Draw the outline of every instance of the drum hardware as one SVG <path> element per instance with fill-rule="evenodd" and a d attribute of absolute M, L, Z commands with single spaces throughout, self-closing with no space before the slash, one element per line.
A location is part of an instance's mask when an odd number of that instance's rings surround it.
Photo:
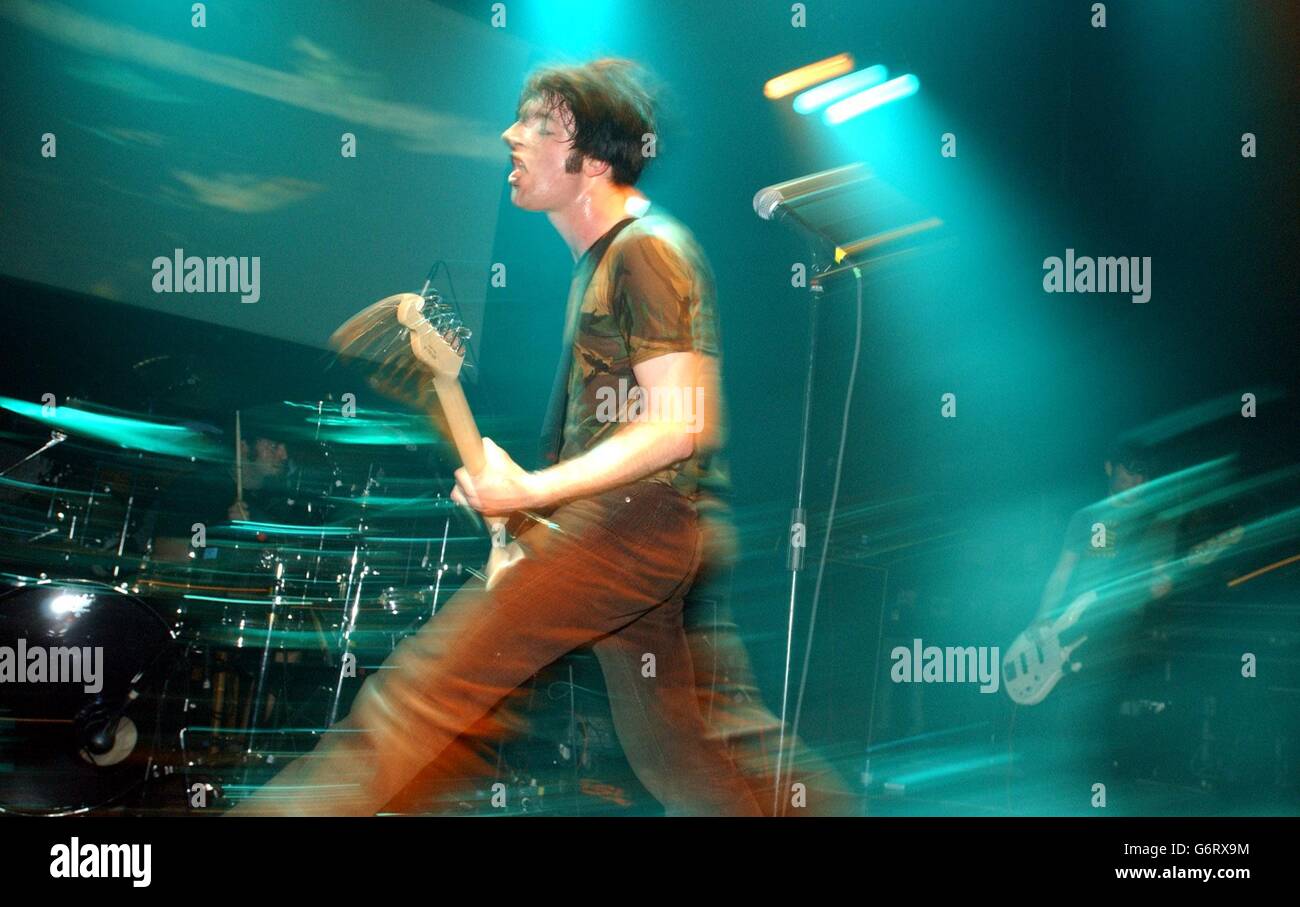
<path fill-rule="evenodd" d="M 433 588 L 433 600 L 429 616 L 432 617 L 436 610 L 438 600 L 444 575 L 448 569 L 448 565 L 446 561 L 448 541 L 450 536 L 451 518 L 449 513 L 444 519 L 443 531 L 438 559 L 438 567 Z M 427 542 L 425 554 L 421 564 L 424 569 L 428 568 L 429 546 Z"/>
<path fill-rule="evenodd" d="M 50 434 L 50 440 L 45 443 L 39 448 L 21 459 L 0 471 L 0 476 L 3 476 L 12 470 L 33 459 L 41 455 L 46 451 L 62 443 L 67 440 L 67 434 L 61 431 L 52 430 Z"/>
<path fill-rule="evenodd" d="M 97 766 L 109 766 L 118 764 L 133 752 L 138 742 L 139 735 L 137 726 L 125 712 L 127 707 L 138 698 L 138 691 L 133 689 L 127 700 L 118 709 L 108 710 L 101 704 L 93 703 L 74 721 L 83 745 L 79 753 L 83 759 Z"/>
<path fill-rule="evenodd" d="M 248 748 L 245 755 L 251 756 L 258 725 L 258 712 L 264 691 L 265 680 L 269 665 L 270 653 L 275 632 L 275 623 L 277 615 L 277 608 L 281 605 L 284 588 L 284 562 L 277 559 L 275 581 L 270 608 L 268 614 L 266 636 L 263 647 L 253 695 L 251 703 L 253 707 L 247 723 L 249 730 Z"/>
<path fill-rule="evenodd" d="M 120 561 L 124 552 L 135 497 L 132 493 L 128 498 L 126 509 L 118 541 L 117 552 L 117 561 L 114 565 L 112 574 L 114 578 L 118 577 L 120 573 Z"/>
<path fill-rule="evenodd" d="M 213 545 L 217 560 L 194 556 L 174 564 L 157 558 L 146 543 L 136 565 L 129 564 L 136 522 L 152 522 L 135 474 L 130 485 L 111 479 L 112 466 L 97 465 L 87 486 L 71 480 L 82 471 L 61 463 L 40 509 L 63 516 L 48 534 L 103 554 L 103 561 L 82 568 L 104 571 L 105 583 L 46 580 L 60 570 L 42 570 L 42 585 L 95 586 L 113 601 L 156 613 L 170 629 L 165 668 L 187 672 L 185 686 L 168 680 L 160 693 L 153 673 L 141 675 L 136 696 L 129 686 L 96 702 L 81 699 L 57 718 L 64 731 L 63 760 L 29 764 L 28 782 L 37 767 L 58 775 L 51 789 L 16 791 L 0 778 L 0 811 L 82 812 L 127 802 L 116 781 L 124 773 L 121 788 L 151 796 L 166 791 L 166 803 L 175 804 L 173 783 L 203 784 L 211 800 L 298 745 L 298 735 L 316 734 L 346 711 L 357 684 L 344 685 L 356 658 L 389 651 L 432 614 L 465 570 L 453 555 L 450 508 L 433 515 L 397 480 L 393 485 L 374 462 L 362 468 L 363 482 L 327 448 L 325 478 L 305 469 L 290 477 L 291 494 L 280 501 L 301 518 L 282 519 L 267 544 Z M 403 499 L 414 500 L 419 509 L 408 530 L 388 534 L 393 514 L 406 521 Z M 99 625 L 105 640 L 116 640 L 121 630 Z M 428 532 L 427 517 L 442 517 L 440 531 Z M 376 516 L 391 520 L 380 528 Z"/>
<path fill-rule="evenodd" d="M 338 677 L 333 694 L 327 725 L 332 726 L 336 723 L 345 679 L 350 666 L 348 658 L 351 639 L 356 626 L 357 612 L 359 608 L 362 589 L 365 579 L 369 574 L 370 569 L 368 565 L 363 567 L 356 584 L 355 599 L 345 613 L 344 626 L 340 644 L 341 654 Z"/>

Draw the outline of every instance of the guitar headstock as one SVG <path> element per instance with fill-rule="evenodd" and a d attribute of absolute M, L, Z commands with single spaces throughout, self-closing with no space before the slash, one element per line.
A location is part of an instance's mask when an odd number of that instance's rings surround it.
<path fill-rule="evenodd" d="M 463 324 L 450 305 L 444 303 L 436 292 L 431 292 L 425 297 L 413 293 L 403 294 L 397 308 L 397 319 L 409 332 L 412 352 L 437 378 L 456 379 L 463 365 L 467 343 L 472 333 Z"/>

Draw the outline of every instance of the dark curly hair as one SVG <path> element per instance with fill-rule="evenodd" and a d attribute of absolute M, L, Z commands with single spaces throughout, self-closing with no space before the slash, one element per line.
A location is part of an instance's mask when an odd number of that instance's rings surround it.
<path fill-rule="evenodd" d="M 608 163 L 614 183 L 631 186 L 637 182 L 647 162 L 647 156 L 642 153 L 647 134 L 656 134 L 657 101 L 649 86 L 649 74 L 640 66 L 628 59 L 602 58 L 580 65 L 553 64 L 541 67 L 529 75 L 520 94 L 517 112 L 521 119 L 526 106 L 539 101 L 545 113 L 559 112 L 569 127 L 574 150 L 566 162 L 566 172 L 573 173 L 580 171 L 584 157 Z"/>
<path fill-rule="evenodd" d="M 1161 464 L 1158 452 L 1151 447 L 1129 439 L 1120 439 L 1110 444 L 1105 457 L 1113 466 L 1122 466 L 1131 474 L 1143 476 L 1148 479 L 1157 478 L 1161 472 Z"/>

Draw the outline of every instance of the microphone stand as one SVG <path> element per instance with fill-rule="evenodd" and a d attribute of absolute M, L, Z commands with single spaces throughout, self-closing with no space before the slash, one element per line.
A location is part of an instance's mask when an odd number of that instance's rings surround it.
<path fill-rule="evenodd" d="M 790 223 L 808 238 L 813 263 L 808 288 L 810 295 L 809 318 L 809 337 L 803 403 L 795 501 L 791 514 L 790 543 L 787 567 L 790 573 L 790 585 L 785 655 L 782 688 L 779 738 L 774 786 L 773 815 L 782 815 L 782 785 L 786 756 L 786 729 L 790 682 L 794 624 L 800 577 L 804 564 L 807 530 L 805 495 L 820 307 L 824 292 L 819 276 L 835 265 L 835 245 L 786 206 L 781 205 L 772 218 Z"/>

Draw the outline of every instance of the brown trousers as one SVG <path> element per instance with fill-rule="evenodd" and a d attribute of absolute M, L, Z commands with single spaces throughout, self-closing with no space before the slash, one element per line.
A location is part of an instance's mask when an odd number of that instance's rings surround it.
<path fill-rule="evenodd" d="M 348 717 L 327 731 L 315 750 L 299 758 L 235 809 L 233 814 L 370 815 L 381 808 L 456 739 L 531 675 L 578 646 L 591 643 L 605 677 L 618 738 L 639 780 L 670 814 L 761 815 L 760 807 L 720 741 L 713 736 L 699 714 L 691 659 L 683 627 L 683 599 L 700 565 L 702 544 L 699 521 L 691 502 L 667 485 L 646 480 L 562 506 L 551 517 L 558 530 L 536 524 L 519 538 L 527 557 L 509 569 L 489 592 L 476 581 L 456 592 L 419 632 L 401 642 L 378 672 L 365 681 Z"/>

